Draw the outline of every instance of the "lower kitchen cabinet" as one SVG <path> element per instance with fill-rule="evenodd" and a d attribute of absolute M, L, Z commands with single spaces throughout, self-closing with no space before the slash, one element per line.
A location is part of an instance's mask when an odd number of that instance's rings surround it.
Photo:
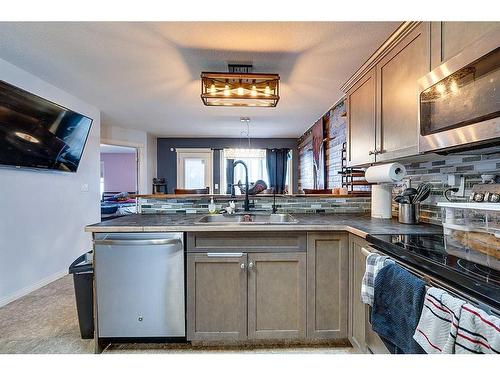
<path fill-rule="evenodd" d="M 234 233 L 214 233 L 210 236 L 197 236 L 187 246 L 187 338 L 191 341 L 219 341 L 288 340 L 346 340 L 348 336 L 349 276 L 349 258 L 348 235 L 344 233 L 313 232 L 300 234 L 295 232 L 290 237 L 293 244 L 288 251 L 284 251 L 281 240 L 278 247 L 270 240 L 266 251 L 263 247 L 257 248 L 249 237 L 235 239 Z M 215 245 L 204 244 L 205 238 L 209 238 Z M 211 251 L 200 251 L 202 245 Z M 281 233 L 277 239 L 287 238 Z M 296 241 L 300 236 L 302 241 Z"/>
<path fill-rule="evenodd" d="M 303 251 L 295 253 L 254 253 L 248 255 L 248 339 L 298 339 L 305 338 L 306 316 L 306 255 Z"/>
<path fill-rule="evenodd" d="M 246 254 L 234 254 L 235 256 L 216 254 L 212 255 L 206 254 L 187 254 L 187 339 L 194 341 L 221 341 L 244 340 L 247 336 L 247 275 L 246 268 L 247 258 Z"/>
<path fill-rule="evenodd" d="M 343 233 L 308 233 L 307 274 L 307 339 L 347 339 L 348 308 L 348 235 Z"/>

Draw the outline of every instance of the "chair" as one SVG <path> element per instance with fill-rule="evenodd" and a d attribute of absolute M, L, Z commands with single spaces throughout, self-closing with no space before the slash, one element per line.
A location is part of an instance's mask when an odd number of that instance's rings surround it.
<path fill-rule="evenodd" d="M 205 187 L 207 188 L 197 189 L 175 189 L 174 192 L 175 194 L 186 195 L 190 194 L 199 195 L 209 194 L 209 187 Z"/>

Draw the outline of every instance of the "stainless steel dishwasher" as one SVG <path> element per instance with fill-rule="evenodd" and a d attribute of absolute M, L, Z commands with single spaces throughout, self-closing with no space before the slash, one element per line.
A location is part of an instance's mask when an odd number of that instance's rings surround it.
<path fill-rule="evenodd" d="M 99 338 L 185 337 L 184 250 L 182 233 L 96 233 L 94 238 L 97 317 Z"/>

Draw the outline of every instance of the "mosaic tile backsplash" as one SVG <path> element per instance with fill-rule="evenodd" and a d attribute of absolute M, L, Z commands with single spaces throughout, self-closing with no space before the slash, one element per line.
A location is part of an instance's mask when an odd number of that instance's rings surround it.
<path fill-rule="evenodd" d="M 281 197 L 276 197 L 276 204 L 278 208 L 278 213 L 366 213 L 370 212 L 370 198 L 364 197 L 343 198 L 327 197 L 329 198 L 317 197 Z M 139 198 L 140 212 L 144 214 L 161 214 L 184 213 L 208 213 L 209 198 L 155 199 L 151 199 Z M 253 211 L 272 211 L 273 197 L 258 197 L 250 198 L 250 203 L 254 203 Z M 213 197 L 218 211 L 228 206 L 228 202 L 233 199 L 227 197 L 221 198 Z M 234 199 L 237 210 L 243 210 L 243 199 Z"/>
<path fill-rule="evenodd" d="M 442 202 L 447 200 L 443 197 L 443 191 L 450 186 L 448 183 L 448 175 L 455 175 L 458 184 L 461 175 L 465 177 L 465 192 L 464 197 L 453 197 L 453 201 L 466 201 L 471 191 L 472 186 L 481 182 L 481 174 L 497 174 L 497 181 L 499 181 L 500 175 L 500 147 L 497 153 L 486 155 L 461 155 L 441 156 L 431 161 L 404 164 L 407 169 L 408 178 L 406 178 L 393 189 L 393 194 L 395 195 L 405 188 L 409 178 L 412 187 L 416 187 L 422 182 L 430 182 L 433 186 L 430 197 L 421 204 L 421 221 L 441 225 L 441 209 L 437 205 L 438 202 Z M 393 209 L 393 216 L 397 216 L 398 212 L 398 206 L 395 202 L 392 207 Z"/>

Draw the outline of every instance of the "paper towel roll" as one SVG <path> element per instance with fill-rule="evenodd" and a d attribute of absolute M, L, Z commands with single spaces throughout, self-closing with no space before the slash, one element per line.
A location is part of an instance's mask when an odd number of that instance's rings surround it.
<path fill-rule="evenodd" d="M 406 176 L 406 169 L 402 164 L 398 163 L 388 163 L 388 164 L 373 166 L 368 168 L 365 173 L 365 177 L 366 181 L 373 183 L 388 183 L 395 182 L 399 181 Z"/>

